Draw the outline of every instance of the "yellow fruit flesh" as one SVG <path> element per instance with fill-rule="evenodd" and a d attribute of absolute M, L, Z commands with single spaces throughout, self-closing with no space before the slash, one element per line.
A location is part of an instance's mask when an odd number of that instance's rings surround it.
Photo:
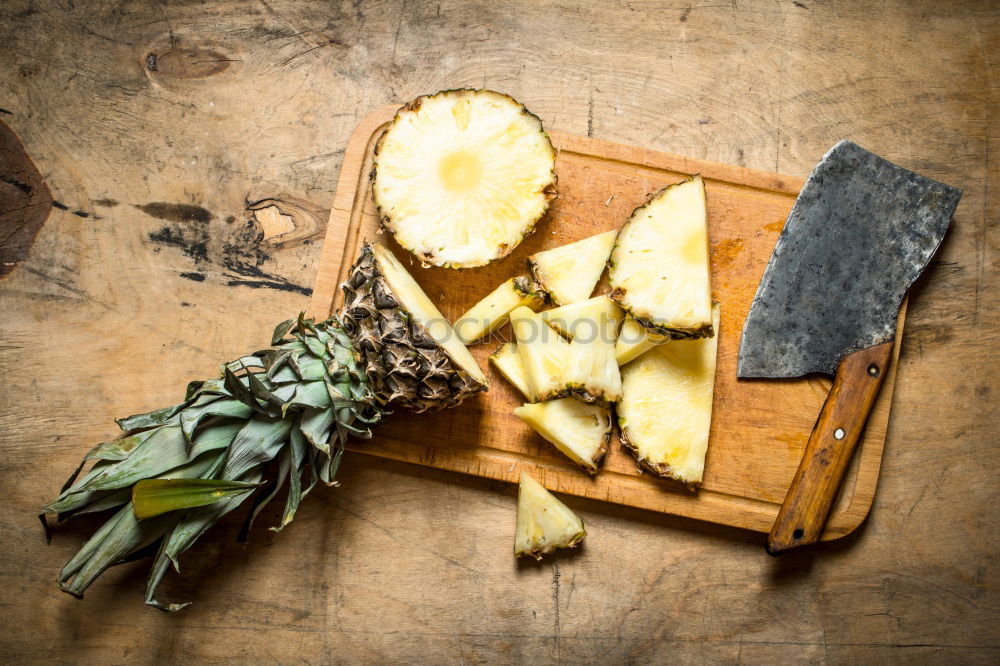
<path fill-rule="evenodd" d="M 508 320 L 509 313 L 518 306 L 526 306 L 535 311 L 542 306 L 543 301 L 540 295 L 530 290 L 527 278 L 522 277 L 511 279 L 503 283 L 459 318 L 454 325 L 455 330 L 461 340 L 466 344 L 471 344 L 502 325 Z"/>
<path fill-rule="evenodd" d="M 669 337 L 656 334 L 650 331 L 630 317 L 627 317 L 622 324 L 616 344 L 615 353 L 618 365 L 623 366 L 657 345 L 669 340 Z"/>
<path fill-rule="evenodd" d="M 674 340 L 662 343 L 622 368 L 623 398 L 616 408 L 623 438 L 643 467 L 661 476 L 675 479 L 689 485 L 697 485 L 702 481 L 710 431 L 718 336 L 710 338 L 691 340 Z M 713 324 L 718 327 L 718 306 L 714 307 Z"/>
<path fill-rule="evenodd" d="M 711 335 L 711 318 L 710 283 L 707 224 L 704 185 L 699 175 L 688 180 L 666 188 L 634 212 L 623 227 L 611 256 L 609 275 L 613 298 L 631 315 L 644 325 L 659 333 L 703 337 Z"/>
<path fill-rule="evenodd" d="M 529 265 L 535 278 L 550 295 L 556 304 L 564 305 L 588 299 L 593 291 L 605 268 L 618 232 L 614 230 L 532 255 L 528 260 Z"/>
<path fill-rule="evenodd" d="M 572 398 L 562 398 L 524 405 L 513 410 L 515 414 L 567 456 L 590 473 L 596 473 L 600 461 L 606 453 L 611 431 L 610 409 L 604 407 L 584 403 Z"/>
<path fill-rule="evenodd" d="M 503 345 L 489 357 L 490 362 L 527 400 L 531 400 L 531 396 L 519 354 L 515 343 L 509 342 Z"/>
<path fill-rule="evenodd" d="M 554 552 L 558 548 L 567 548 L 576 546 L 586 535 L 583 521 L 545 488 L 526 473 L 522 471 L 520 478 L 515 535 L 515 556 L 519 557 L 527 555 L 540 559 L 542 555 Z"/>
<path fill-rule="evenodd" d="M 401 110 L 379 143 L 372 192 L 386 225 L 400 244 L 424 261 L 438 266 L 470 267 L 483 265 L 507 254 L 516 247 L 544 213 L 554 193 L 554 150 L 538 119 L 508 96 L 489 91 L 456 90 L 425 97 Z"/>
<path fill-rule="evenodd" d="M 597 330 L 601 330 L 609 322 L 613 322 L 615 330 L 624 316 L 620 307 L 606 296 L 598 296 L 586 300 L 558 307 L 538 313 L 546 322 L 567 339 L 572 340 L 578 332 L 587 337 L 593 335 Z"/>
<path fill-rule="evenodd" d="M 549 327 L 539 315 L 528 308 L 523 306 L 514 309 L 509 316 L 516 337 L 518 354 L 521 362 L 531 402 L 547 399 L 560 394 L 563 389 L 562 377 L 569 345 L 565 340 Z"/>

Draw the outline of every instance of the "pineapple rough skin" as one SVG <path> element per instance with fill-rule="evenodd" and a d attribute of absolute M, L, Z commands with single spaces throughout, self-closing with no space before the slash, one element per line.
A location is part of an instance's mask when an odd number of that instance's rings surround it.
<path fill-rule="evenodd" d="M 425 329 L 399 302 L 381 273 L 370 244 L 365 243 L 347 281 L 344 285 L 345 301 L 340 317 L 341 324 L 354 341 L 366 364 L 366 373 L 375 393 L 384 404 L 392 403 L 419 412 L 434 408 L 446 408 L 456 406 L 469 396 L 486 389 L 486 385 L 477 381 L 455 364 Z"/>

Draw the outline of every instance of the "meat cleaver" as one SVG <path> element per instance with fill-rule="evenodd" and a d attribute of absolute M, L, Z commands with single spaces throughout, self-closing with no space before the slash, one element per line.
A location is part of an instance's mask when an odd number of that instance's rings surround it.
<path fill-rule="evenodd" d="M 908 171 L 844 139 L 831 148 L 812 171 L 791 210 L 760 283 L 743 328 L 737 370 L 739 378 L 792 378 L 814 373 L 833 375 L 834 381 L 770 533 L 766 550 L 772 554 L 818 541 L 840 483 L 881 386 L 892 355 L 898 310 L 908 289 L 926 267 L 945 236 L 962 191 Z"/>

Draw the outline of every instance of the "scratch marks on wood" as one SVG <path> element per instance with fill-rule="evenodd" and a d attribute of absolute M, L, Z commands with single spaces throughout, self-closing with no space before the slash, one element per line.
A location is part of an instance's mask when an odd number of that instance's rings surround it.
<path fill-rule="evenodd" d="M 560 662 L 560 634 L 561 630 L 560 621 L 560 582 L 561 574 L 558 562 L 553 562 L 552 597 L 553 603 L 555 652 L 556 664 Z"/>

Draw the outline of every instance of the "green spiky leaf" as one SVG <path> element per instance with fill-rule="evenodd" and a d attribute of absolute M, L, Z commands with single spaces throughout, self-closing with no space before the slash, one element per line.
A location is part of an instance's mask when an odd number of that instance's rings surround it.
<path fill-rule="evenodd" d="M 232 481 L 219 481 L 207 479 L 150 479 L 137 482 L 133 487 L 132 494 L 133 510 L 136 518 L 140 521 L 173 511 L 213 504 L 223 499 L 248 494 L 261 484 Z"/>

